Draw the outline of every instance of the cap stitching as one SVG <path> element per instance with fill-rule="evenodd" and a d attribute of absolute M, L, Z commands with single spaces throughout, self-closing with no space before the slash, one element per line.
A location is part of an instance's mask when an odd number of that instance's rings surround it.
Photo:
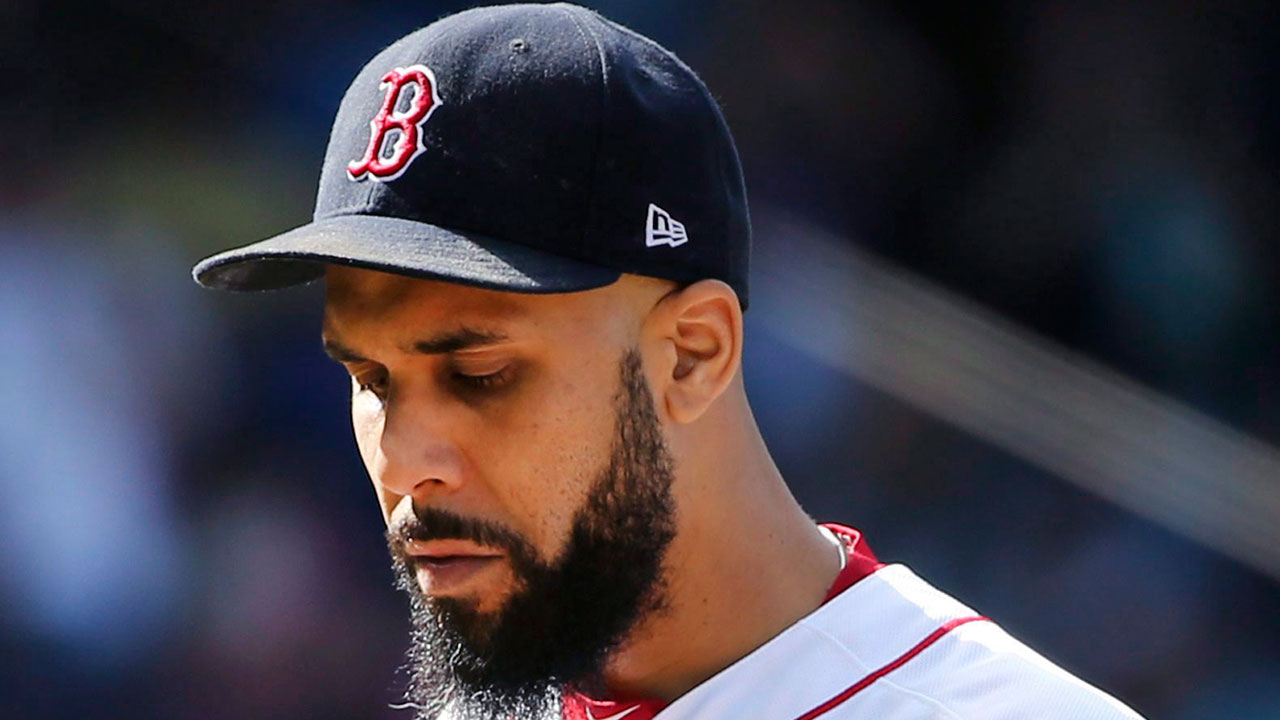
<path fill-rule="evenodd" d="M 579 252 L 585 255 L 588 245 L 588 232 L 595 226 L 596 203 L 596 188 L 598 184 L 599 163 L 609 92 L 607 63 L 604 50 L 598 37 L 593 30 L 583 25 L 576 16 L 574 7 L 559 7 L 574 24 L 584 42 L 588 44 L 588 50 L 594 44 L 600 65 L 601 94 L 600 99 L 600 112 L 596 129 L 596 134 L 590 167 L 590 182 L 587 191 L 587 217 L 583 227 Z"/>

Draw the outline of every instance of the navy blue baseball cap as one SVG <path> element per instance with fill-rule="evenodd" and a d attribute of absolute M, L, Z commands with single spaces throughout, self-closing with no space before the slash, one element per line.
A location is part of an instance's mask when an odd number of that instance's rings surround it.
<path fill-rule="evenodd" d="M 507 291 L 538 293 L 570 292 L 609 285 L 625 272 L 687 282 L 713 277 L 729 284 L 746 307 L 750 228 L 741 164 L 725 120 L 705 85 L 687 66 L 658 44 L 587 9 L 567 4 L 482 7 L 448 16 L 397 41 L 370 61 L 352 82 L 336 115 L 321 174 L 313 221 L 283 234 L 209 257 L 195 266 L 193 276 L 203 286 L 233 290 L 270 290 L 322 278 L 326 264 L 347 265 Z"/>

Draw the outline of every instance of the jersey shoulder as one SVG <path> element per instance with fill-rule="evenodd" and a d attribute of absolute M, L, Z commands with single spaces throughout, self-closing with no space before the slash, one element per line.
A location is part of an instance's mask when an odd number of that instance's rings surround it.
<path fill-rule="evenodd" d="M 1009 634 L 997 624 L 929 584 L 903 565 L 887 565 L 853 586 L 839 598 L 802 621 L 846 650 L 854 664 L 869 669 L 874 679 L 856 693 L 859 702 L 841 712 L 835 704 L 826 718 L 944 718 L 960 720 L 1010 720 L 1033 717 L 1049 720 L 1077 718 L 1104 720 L 1142 720 L 1136 713 L 1116 699 L 1066 671 Z"/>
<path fill-rule="evenodd" d="M 758 717 L 816 720 L 1076 720 L 1142 720 L 1137 714 L 1116 699 L 1072 675 L 1008 634 L 993 622 L 925 582 L 904 565 L 886 565 L 866 576 L 806 617 L 665 709 L 657 720 Z"/>

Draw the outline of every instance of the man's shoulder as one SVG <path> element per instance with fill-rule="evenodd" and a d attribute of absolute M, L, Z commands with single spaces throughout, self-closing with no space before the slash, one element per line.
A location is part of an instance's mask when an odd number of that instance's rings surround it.
<path fill-rule="evenodd" d="M 923 717 L 968 718 L 1138 718 L 1135 713 L 1110 696 L 1069 673 L 1008 634 L 994 622 L 923 580 L 904 565 L 888 565 L 872 574 L 799 623 L 817 631 L 850 655 L 851 669 L 867 671 L 868 685 L 860 691 L 862 708 L 850 713 L 829 712 L 828 718 L 899 717 L 883 704 L 898 705 L 910 698 L 934 712 Z M 917 717 L 909 712 L 901 717 Z"/>
<path fill-rule="evenodd" d="M 1000 720 L 1031 717 L 1048 719 L 1085 718 L 1135 720 L 1140 717 L 1118 701 L 1063 670 L 963 604 L 924 581 L 903 565 L 886 565 L 875 570 L 764 645 L 680 699 L 660 714 L 660 720 L 736 716 L 826 720 L 947 718 L 954 720 Z"/>

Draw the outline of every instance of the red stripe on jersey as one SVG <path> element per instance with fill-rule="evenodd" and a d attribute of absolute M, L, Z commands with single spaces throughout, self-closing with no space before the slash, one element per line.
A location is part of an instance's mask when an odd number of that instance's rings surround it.
<path fill-rule="evenodd" d="M 901 656 L 866 676 L 845 690 L 820 705 L 800 716 L 795 720 L 812 720 L 832 710 L 881 678 L 905 664 L 955 628 L 976 621 L 988 621 L 988 618 L 981 616 L 973 616 L 954 619 L 945 623 Z"/>

